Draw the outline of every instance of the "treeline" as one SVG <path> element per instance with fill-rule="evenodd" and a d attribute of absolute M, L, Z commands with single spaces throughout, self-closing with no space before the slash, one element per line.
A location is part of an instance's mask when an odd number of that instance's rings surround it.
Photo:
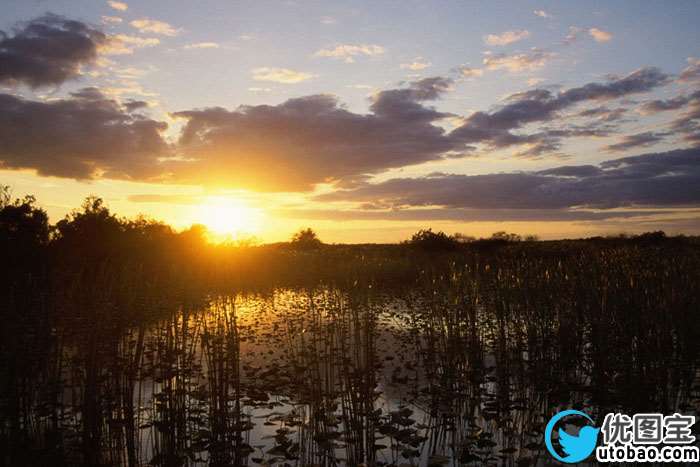
<path fill-rule="evenodd" d="M 51 308 L 53 314 L 95 317 L 95 311 L 84 302 L 129 304 L 130 313 L 119 312 L 128 320 L 131 314 L 153 313 L 155 296 L 159 303 L 197 300 L 208 294 L 236 289 L 325 284 L 361 286 L 375 284 L 385 287 L 410 283 L 426 270 L 455 262 L 456 258 L 497 255 L 574 255 L 585 249 L 612 248 L 629 245 L 659 244 L 697 248 L 697 238 L 668 238 L 660 231 L 629 238 L 598 238 L 585 241 L 540 242 L 535 238 L 502 232 L 480 239 L 425 230 L 418 231 L 409 241 L 392 245 L 324 245 L 312 229 L 301 230 L 288 242 L 268 245 L 234 244 L 215 244 L 208 241 L 206 228 L 196 225 L 179 233 L 163 223 L 143 218 L 127 219 L 115 216 L 99 197 L 88 197 L 80 207 L 52 226 L 33 196 L 10 200 L 9 189 L 0 190 L 0 260 L 4 266 L 0 273 L 0 306 L 26 310 L 29 300 Z M 85 298 L 87 291 L 94 296 Z"/>
<path fill-rule="evenodd" d="M 71 284 L 89 283 L 103 276 L 113 278 L 117 284 L 137 288 L 172 288 L 176 295 L 196 294 L 221 287 L 286 284 L 305 284 L 320 281 L 357 281 L 357 275 L 366 281 L 403 281 L 418 270 L 422 261 L 436 261 L 435 253 L 451 254 L 461 251 L 490 251 L 494 248 L 527 249 L 531 253 L 536 251 L 580 248 L 587 244 L 654 243 L 669 241 L 696 244 L 696 238 L 667 238 L 663 232 L 652 232 L 630 237 L 598 237 L 582 241 L 539 242 L 537 237 L 498 232 L 486 238 L 476 238 L 461 234 L 450 235 L 428 229 L 419 231 L 404 243 L 392 245 L 324 245 L 312 229 L 300 230 L 286 243 L 258 245 L 249 242 L 216 244 L 208 241 L 206 228 L 198 224 L 178 233 L 166 224 L 145 218 L 127 219 L 115 216 L 99 197 L 88 197 L 80 207 L 52 226 L 33 196 L 11 200 L 8 188 L 0 189 L 0 258 L 5 266 L 1 274 L 5 289 L 19 280 L 44 282 L 42 290 L 68 289 Z"/>

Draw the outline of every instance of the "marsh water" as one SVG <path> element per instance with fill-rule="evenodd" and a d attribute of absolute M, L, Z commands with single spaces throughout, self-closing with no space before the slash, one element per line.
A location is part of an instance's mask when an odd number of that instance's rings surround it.
<path fill-rule="evenodd" d="M 51 328 L 51 349 L 35 357 L 44 361 L 41 372 L 24 375 L 14 390 L 17 421 L 32 438 L 13 439 L 4 455 L 11 459 L 13 446 L 21 446 L 26 464 L 63 465 L 501 465 L 546 465 L 550 462 L 543 443 L 543 429 L 549 417 L 559 409 L 575 407 L 595 416 L 613 410 L 629 413 L 644 411 L 696 413 L 700 396 L 697 354 L 680 327 L 667 317 L 653 321 L 650 329 L 640 328 L 637 318 L 622 323 L 613 303 L 597 302 L 543 287 L 537 296 L 510 297 L 501 289 L 481 290 L 472 282 L 457 288 L 454 277 L 432 282 L 429 291 L 412 288 L 384 291 L 371 286 L 288 288 L 209 295 L 195 302 L 159 311 L 160 319 L 129 326 L 112 319 L 73 321 Z M 592 312 L 593 305 L 610 307 L 609 311 Z"/>

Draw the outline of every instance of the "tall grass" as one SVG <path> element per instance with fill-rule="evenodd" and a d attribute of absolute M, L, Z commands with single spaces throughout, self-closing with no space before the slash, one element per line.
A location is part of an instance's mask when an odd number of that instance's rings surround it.
<path fill-rule="evenodd" d="M 583 408 L 595 417 L 611 411 L 696 414 L 700 390 L 698 363 L 700 339 L 700 249 L 696 239 L 622 239 L 556 242 L 486 243 L 431 250 L 402 246 L 325 246 L 296 250 L 283 245 L 240 249 L 205 244 L 196 232 L 175 233 L 161 225 L 124 222 L 92 204 L 65 223 L 51 240 L 47 235 L 20 248 L 16 240 L 5 236 L 4 259 L 16 261 L 2 272 L 0 390 L 0 457 L 3 465 L 158 465 L 162 466 L 297 465 L 535 465 L 544 463 L 542 429 L 553 412 L 565 407 Z M 34 259 L 16 262 L 30 252 Z"/>

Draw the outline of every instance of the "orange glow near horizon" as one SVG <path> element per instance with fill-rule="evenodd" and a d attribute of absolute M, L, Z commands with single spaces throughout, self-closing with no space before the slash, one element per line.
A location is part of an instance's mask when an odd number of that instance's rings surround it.
<path fill-rule="evenodd" d="M 217 241 L 228 239 L 234 239 L 245 238 L 259 235 L 262 228 L 264 214 L 261 209 L 251 207 L 242 200 L 225 197 L 208 197 L 204 203 L 193 208 L 192 218 L 206 227 L 212 235 L 212 240 Z"/>

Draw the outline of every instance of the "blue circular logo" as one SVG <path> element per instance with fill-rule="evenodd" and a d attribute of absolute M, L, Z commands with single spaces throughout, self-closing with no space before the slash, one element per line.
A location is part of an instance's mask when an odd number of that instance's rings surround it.
<path fill-rule="evenodd" d="M 556 460 L 566 463 L 577 463 L 587 459 L 596 447 L 599 429 L 595 428 L 594 421 L 586 414 L 580 411 L 574 410 L 565 410 L 554 415 L 547 424 L 544 433 L 545 443 L 549 452 Z M 559 442 L 565 454 L 563 457 L 554 449 L 552 442 L 552 434 L 557 422 L 568 416 L 578 416 L 583 417 L 590 422 L 594 426 L 588 425 L 581 428 L 577 436 L 571 435 L 561 428 L 558 429 Z"/>

